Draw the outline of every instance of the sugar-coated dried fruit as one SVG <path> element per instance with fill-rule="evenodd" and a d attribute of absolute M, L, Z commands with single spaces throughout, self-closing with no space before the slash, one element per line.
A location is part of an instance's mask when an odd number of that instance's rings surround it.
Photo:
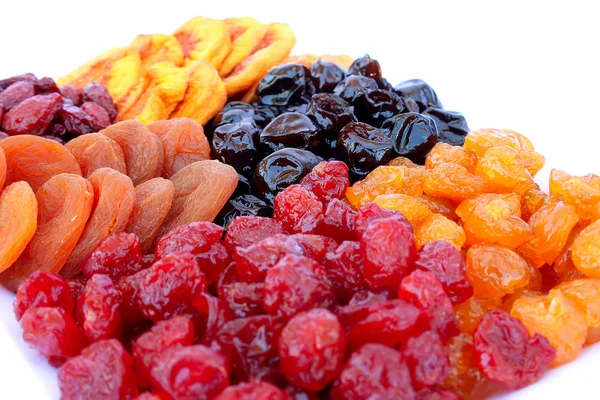
<path fill-rule="evenodd" d="M 275 265 L 280 259 L 289 254 L 305 255 L 303 249 L 293 237 L 279 234 L 266 238 L 255 244 L 244 248 L 237 247 L 234 254 L 236 272 L 239 279 L 246 282 L 259 282 L 264 281 L 267 271 Z"/>
<path fill-rule="evenodd" d="M 346 202 L 336 199 L 332 199 L 326 206 L 320 233 L 333 238 L 339 241 L 348 240 L 356 240 L 357 238 L 355 231 L 355 220 L 357 213 L 353 207 Z"/>
<path fill-rule="evenodd" d="M 446 380 L 450 371 L 450 364 L 448 356 L 448 350 L 438 334 L 432 331 L 426 331 L 420 335 L 409 339 L 402 350 L 402 354 L 411 372 L 413 386 L 418 389 L 441 384 Z"/>
<path fill-rule="evenodd" d="M 348 167 L 343 162 L 337 161 L 330 161 L 317 164 L 310 173 L 301 180 L 300 184 L 305 187 L 326 203 L 334 199 L 341 199 L 349 185 Z"/>
<path fill-rule="evenodd" d="M 473 339 L 471 334 L 463 333 L 453 338 L 448 342 L 449 356 L 451 366 L 449 376 L 442 386 L 447 389 L 451 390 L 462 397 L 469 397 L 485 380 L 484 376 L 476 362 L 474 356 Z"/>
<path fill-rule="evenodd" d="M 463 228 L 455 222 L 442 215 L 433 213 L 424 219 L 421 223 L 417 225 L 414 231 L 417 249 L 421 248 L 426 244 L 441 240 L 448 242 L 458 249 L 462 248 L 466 241 L 466 235 Z"/>
<path fill-rule="evenodd" d="M 81 168 L 82 173 L 84 177 L 88 177 L 95 171 L 100 168 L 111 168 L 123 174 L 127 174 L 127 169 L 125 161 L 125 157 L 122 148 L 115 141 L 106 136 L 99 133 L 93 133 L 80 136 L 68 142 L 65 147 L 74 157 Z"/>
<path fill-rule="evenodd" d="M 393 166 L 380 166 L 374 170 L 364 179 L 355 183 L 346 191 L 346 196 L 352 205 L 359 208 L 375 199 L 378 195 L 393 194 L 399 193 L 404 195 L 404 174 L 405 170 L 401 167 Z"/>
<path fill-rule="evenodd" d="M 338 375 L 344 359 L 345 349 L 345 334 L 336 316 L 327 310 L 316 308 L 310 311 L 298 314 L 290 320 L 281 333 L 278 346 L 281 365 L 281 369 L 290 383 L 301 388 L 314 391 L 321 390 Z"/>
<path fill-rule="evenodd" d="M 355 292 L 368 289 L 368 284 L 364 278 L 363 273 L 363 260 L 360 251 L 360 243 L 355 241 L 344 241 L 332 251 L 328 252 L 325 256 L 323 263 L 327 270 L 327 275 L 333 287 L 335 293 L 340 299 L 349 300 L 353 296 Z"/>
<path fill-rule="evenodd" d="M 477 159 L 475 155 L 469 152 L 460 146 L 453 146 L 439 141 L 431 150 L 428 154 L 425 163 L 426 168 L 432 169 L 439 165 L 446 163 L 453 163 L 461 166 L 465 168 L 470 172 L 475 172 L 475 168 L 477 164 Z"/>
<path fill-rule="evenodd" d="M 575 304 L 579 310 L 583 312 L 590 327 L 588 333 L 588 344 L 593 334 L 592 331 L 600 325 L 600 304 L 598 300 L 600 297 L 600 280 L 585 278 L 581 278 L 562 283 L 556 286 L 552 291 L 559 291 L 563 294 Z"/>
<path fill-rule="evenodd" d="M 384 209 L 380 207 L 374 203 L 368 203 L 359 209 L 354 219 L 354 228 L 355 232 L 359 238 L 363 235 L 368 225 L 373 221 L 378 219 L 391 217 L 400 218 L 401 214 L 394 210 L 388 209 Z"/>
<path fill-rule="evenodd" d="M 508 146 L 489 147 L 478 160 L 476 170 L 477 175 L 483 178 L 489 190 L 500 193 L 510 191 L 514 191 L 518 193 L 523 193 L 533 185 L 531 176 L 523 164 L 519 150 Z"/>
<path fill-rule="evenodd" d="M 324 210 L 323 205 L 316 195 L 300 185 L 292 185 L 281 192 L 274 198 L 274 208 L 273 219 L 281 223 L 284 228 L 291 233 L 315 233 L 319 230 L 322 223 Z"/>
<path fill-rule="evenodd" d="M 14 310 L 16 319 L 20 320 L 23 315 L 29 308 L 38 307 L 51 307 L 63 309 L 67 315 L 72 315 L 75 303 L 71 289 L 65 279 L 56 274 L 44 271 L 40 271 L 32 274 L 20 284 L 14 301 Z"/>
<path fill-rule="evenodd" d="M 567 204 L 575 206 L 579 215 L 582 220 L 594 220 L 600 218 L 600 177 L 596 175 L 590 174 L 580 177 L 572 176 L 560 170 L 553 169 L 550 174 L 550 195 L 563 201 Z"/>
<path fill-rule="evenodd" d="M 259 216 L 241 216 L 234 219 L 228 227 L 224 239 L 224 244 L 228 251 L 232 254 L 236 247 L 245 248 L 266 238 L 279 234 L 285 233 L 281 224 L 273 219 Z"/>
<path fill-rule="evenodd" d="M 465 199 L 474 197 L 481 193 L 487 188 L 484 180 L 478 176 L 470 172 L 464 167 L 460 165 L 451 163 L 445 163 L 436 166 L 429 170 L 425 180 L 423 189 L 426 194 L 436 197 L 440 197 L 455 201 L 461 201 Z"/>
<path fill-rule="evenodd" d="M 95 274 L 105 274 L 116 280 L 135 273 L 142 269 L 142 256 L 139 239 L 135 234 L 121 233 L 117 233 L 108 236 L 101 240 L 97 247 L 86 256 L 81 265 L 81 271 L 88 280 Z"/>
<path fill-rule="evenodd" d="M 120 311 L 120 294 L 115 287 L 110 277 L 102 274 L 96 274 L 88 280 L 82 293 L 78 298 L 77 309 L 78 320 L 86 336 L 90 342 L 94 342 L 115 337 L 119 337 L 122 332 L 122 321 Z"/>
<path fill-rule="evenodd" d="M 258 380 L 256 381 L 248 382 L 230 386 L 223 391 L 215 400 L 252 400 L 256 399 L 275 400 L 289 400 L 290 396 L 276 386 L 269 383 Z"/>
<path fill-rule="evenodd" d="M 470 298 L 461 304 L 455 305 L 454 312 L 461 332 L 472 334 L 480 323 L 481 319 L 488 311 L 502 308 L 509 311 L 512 304 L 503 303 L 501 298 L 487 298 L 483 299 L 475 298 Z M 525 290 L 520 290 L 508 297 L 509 299 L 513 296 L 517 296 L 517 298 L 523 294 Z"/>
<path fill-rule="evenodd" d="M 395 210 L 405 216 L 411 224 L 413 226 L 417 226 L 431 215 L 432 213 L 428 206 L 418 200 L 417 198 L 403 194 L 382 194 L 384 195 L 379 195 L 372 201 L 382 208 Z"/>
<path fill-rule="evenodd" d="M 234 315 L 227 302 L 222 298 L 218 298 L 207 293 L 199 293 L 193 300 L 193 304 L 199 316 L 203 319 L 202 323 L 197 325 L 200 327 L 201 332 L 196 332 L 196 338 L 200 337 L 201 343 L 206 344 L 211 343 L 220 329 L 228 322 L 234 318 Z"/>
<path fill-rule="evenodd" d="M 597 220 L 581 231 L 577 237 L 573 241 L 571 255 L 574 264 L 576 268 L 587 276 L 596 278 L 600 277 L 600 220 Z"/>

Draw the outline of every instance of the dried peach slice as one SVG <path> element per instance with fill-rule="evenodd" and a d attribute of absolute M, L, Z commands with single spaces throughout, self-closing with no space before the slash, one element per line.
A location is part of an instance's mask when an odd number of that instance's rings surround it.
<path fill-rule="evenodd" d="M 65 144 L 65 148 L 70 151 L 77 161 L 81 169 L 83 176 L 87 178 L 91 174 L 98 169 L 105 167 L 111 168 L 127 175 L 125 159 L 123 151 L 115 141 L 100 133 L 92 133 L 79 136 Z"/>
<path fill-rule="evenodd" d="M 10 184 L 18 181 L 27 181 L 35 192 L 48 180 L 57 174 L 66 173 L 81 175 L 81 170 L 76 160 L 70 152 L 65 147 L 54 141 L 31 135 L 20 135 L 3 139 L 0 143 L 6 157 L 7 169 L 6 184 Z"/>
<path fill-rule="evenodd" d="M 186 92 L 188 81 L 186 71 L 170 62 L 165 61 L 153 65 L 146 70 L 143 78 L 139 84 L 145 87 L 140 96 L 131 104 L 118 103 L 118 115 L 117 117 L 120 121 L 132 119 L 136 119 L 144 123 L 148 123 L 168 118 L 175 108 L 183 99 Z"/>
<path fill-rule="evenodd" d="M 257 47 L 267 32 L 267 26 L 260 24 L 256 19 L 249 17 L 243 18 L 235 18 L 225 19 L 224 21 L 232 43 L 231 50 L 219 68 L 219 75 L 226 76 L 242 61 L 251 54 L 253 50 Z"/>
<path fill-rule="evenodd" d="M 183 49 L 186 65 L 195 61 L 206 61 L 218 68 L 222 63 L 229 53 L 231 48 L 231 40 L 224 21 L 201 17 L 194 17 L 176 30 L 173 35 L 179 42 Z"/>
<path fill-rule="evenodd" d="M 214 66 L 206 61 L 199 61 L 188 65 L 185 67 L 188 77 L 188 85 L 183 98 L 170 115 L 170 119 L 188 117 L 203 125 L 212 119 L 221 109 L 227 101 L 227 96 L 224 84 Z"/>
<path fill-rule="evenodd" d="M 93 211 L 78 242 L 61 271 L 61 275 L 67 278 L 71 278 L 80 272 L 80 265 L 87 255 L 95 249 L 100 242 L 110 234 L 122 232 L 126 226 L 133 208 L 135 199 L 134 185 L 129 177 L 115 170 L 108 168 L 102 168 L 97 170 L 88 177 L 94 191 L 94 204 Z"/>
<path fill-rule="evenodd" d="M 135 48 L 128 46 L 107 51 L 69 74 L 59 79 L 57 83 L 61 86 L 67 84 L 73 85 L 81 89 L 88 84 L 94 82 L 100 82 L 106 87 L 116 103 L 128 94 L 137 83 L 141 76 L 142 72 L 140 55 Z"/>
<path fill-rule="evenodd" d="M 4 186 L 6 179 L 7 169 L 6 158 L 3 150 L 1 146 L 0 149 L 0 193 L 4 187 Z"/>
<path fill-rule="evenodd" d="M 29 185 L 25 182 L 16 182 L 6 187 L 0 196 L 0 238 L 0 272 L 2 272 L 11 266 L 19 257 L 33 236 L 37 227 L 37 222 L 38 204 L 34 193 Z"/>
<path fill-rule="evenodd" d="M 147 68 L 159 62 L 167 61 L 172 63 L 177 66 L 182 66 L 184 59 L 183 50 L 176 38 L 170 35 L 160 34 L 154 34 L 150 35 L 139 35 L 132 41 L 131 46 L 137 50 L 140 56 L 143 68 Z"/>
<path fill-rule="evenodd" d="M 94 200 L 93 189 L 89 181 L 79 175 L 69 174 L 59 174 L 48 180 L 37 192 L 38 213 L 37 230 L 24 251 L 14 264 L 0 275 L 0 279 L 10 290 L 16 290 L 20 282 L 36 270 L 50 271 L 56 273 L 61 270 L 77 243 L 83 231 L 90 214 Z"/>
<path fill-rule="evenodd" d="M 154 177 L 158 163 L 159 151 L 157 148 L 157 144 L 153 135 L 140 121 L 131 120 L 121 122 L 108 127 L 100 132 L 116 142 L 122 148 L 127 168 L 128 175 L 136 185 Z"/>
<path fill-rule="evenodd" d="M 164 157 L 163 176 L 168 178 L 186 166 L 198 161 L 210 159 L 210 148 L 202 126 L 193 120 L 188 118 L 180 118 L 176 119 L 158 121 L 148 125 L 148 129 L 156 135 L 161 140 L 164 150 Z"/>
<path fill-rule="evenodd" d="M 170 178 L 175 188 L 174 200 L 166 222 L 159 231 L 160 235 L 175 227 L 197 221 L 212 221 L 222 208 L 237 186 L 238 175 L 232 167 L 214 160 L 206 160 L 193 163 L 182 169 Z"/>
<path fill-rule="evenodd" d="M 174 187 L 172 182 L 163 178 L 154 178 L 135 187 L 135 204 L 125 231 L 136 234 L 139 238 L 142 251 L 145 255 L 150 250 L 155 237 L 160 227 L 169 213 L 174 194 Z"/>
<path fill-rule="evenodd" d="M 295 37 L 289 25 L 284 23 L 273 23 L 268 26 L 266 33 L 262 40 L 251 55 L 238 64 L 224 80 L 226 89 L 229 96 L 245 92 L 261 79 L 271 67 L 275 65 L 288 56 L 296 41 Z"/>

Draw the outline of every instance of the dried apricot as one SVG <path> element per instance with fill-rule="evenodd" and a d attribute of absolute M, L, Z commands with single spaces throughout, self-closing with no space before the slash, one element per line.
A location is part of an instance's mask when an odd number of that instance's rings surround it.
<path fill-rule="evenodd" d="M 445 163 L 436 166 L 428 171 L 425 180 L 423 191 L 427 194 L 435 197 L 439 197 L 455 201 L 461 201 L 465 199 L 472 198 L 485 191 L 485 181 L 480 177 L 471 173 L 461 165 L 450 163 Z"/>
<path fill-rule="evenodd" d="M 430 196 L 424 193 L 423 195 L 416 197 L 417 200 L 428 206 L 431 211 L 442 215 L 454 221 L 458 221 L 458 217 L 455 212 L 456 207 L 456 203 L 449 200 L 437 197 Z"/>
<path fill-rule="evenodd" d="M 431 169 L 438 165 L 446 163 L 452 163 L 460 165 L 468 170 L 469 172 L 474 173 L 477 162 L 475 155 L 469 152 L 460 146 L 453 146 L 439 141 L 431 150 L 427 156 L 425 163 L 426 168 Z"/>
<path fill-rule="evenodd" d="M 262 40 L 267 31 L 267 26 L 260 24 L 256 19 L 249 17 L 243 18 L 233 18 L 225 19 L 224 22 L 231 40 L 232 44 L 231 50 L 219 68 L 219 75 L 226 76 L 241 62 L 252 53 Z"/>
<path fill-rule="evenodd" d="M 218 68 L 222 63 L 229 53 L 231 48 L 231 40 L 227 31 L 227 27 L 223 21 L 198 16 L 191 19 L 177 29 L 173 34 L 182 46 L 186 65 L 196 61 L 206 61 Z"/>
<path fill-rule="evenodd" d="M 138 121 L 125 121 L 113 125 L 100 132 L 117 143 L 122 148 L 127 169 L 128 175 L 132 180 L 135 186 L 154 177 L 158 163 L 159 154 L 156 141 L 152 134 L 143 124 Z"/>
<path fill-rule="evenodd" d="M 413 226 L 417 225 L 432 214 L 432 213 L 428 206 L 418 200 L 417 198 L 402 194 L 388 194 L 384 195 L 379 195 L 372 201 L 382 208 L 396 210 L 405 216 Z"/>
<path fill-rule="evenodd" d="M 537 188 L 533 188 L 528 190 L 523 194 L 523 198 L 521 210 L 521 218 L 526 221 L 528 221 L 534 213 L 538 211 L 539 209 L 550 201 L 550 196 Z"/>
<path fill-rule="evenodd" d="M 4 151 L 1 146 L 0 149 L 0 194 L 4 186 L 6 179 L 7 169 L 6 158 L 4 152 Z"/>
<path fill-rule="evenodd" d="M 188 79 L 188 85 L 183 98 L 170 115 L 170 119 L 177 118 L 190 118 L 203 125 L 209 122 L 223 107 L 227 100 L 227 95 L 224 84 L 220 77 L 215 67 L 207 61 L 197 61 L 186 66 L 185 69 Z"/>
<path fill-rule="evenodd" d="M 6 185 L 19 181 L 25 181 L 30 184 L 31 188 L 36 191 L 47 181 L 54 176 L 63 173 L 76 174 L 81 176 L 81 170 L 75 159 L 65 147 L 54 141 L 36 136 L 28 135 L 21 135 L 7 138 L 0 141 L 0 146 L 3 150 L 6 157 L 7 168 Z"/>
<path fill-rule="evenodd" d="M 124 174 L 127 174 L 125 159 L 123 151 L 119 145 L 115 141 L 104 135 L 99 133 L 93 133 L 82 135 L 68 142 L 64 147 L 70 151 L 77 161 L 82 171 L 83 176 L 87 177 L 100 168 L 106 167 L 111 168 Z"/>
<path fill-rule="evenodd" d="M 12 265 L 18 258 L 24 250 L 36 231 L 37 225 L 38 204 L 34 193 L 30 187 L 26 182 L 15 182 L 4 189 L 0 196 L 0 236 L 2 239 L 0 242 L 0 272 L 4 271 Z"/>
<path fill-rule="evenodd" d="M 170 62 L 176 66 L 180 66 L 183 65 L 184 57 L 183 50 L 180 43 L 172 35 L 156 34 L 150 35 L 139 35 L 132 41 L 131 46 L 135 48 L 139 54 L 141 59 L 142 67 L 147 68 L 157 63 L 164 61 Z"/>
<path fill-rule="evenodd" d="M 135 187 L 135 203 L 128 224 L 124 231 L 136 234 L 140 240 L 140 244 L 143 254 L 146 254 L 151 248 L 153 242 L 160 227 L 169 213 L 174 194 L 174 187 L 172 182 L 166 179 L 160 178 L 154 178 L 143 183 Z"/>
<path fill-rule="evenodd" d="M 92 185 L 85 179 L 80 176 L 71 174 L 60 174 L 51 178 L 37 191 L 36 196 L 38 207 L 38 224 L 36 232 L 24 251 L 14 264 L 0 275 L 0 279 L 10 290 L 16 290 L 20 282 L 36 270 L 59 272 L 64 265 L 80 237 L 91 212 L 94 197 Z"/>
<path fill-rule="evenodd" d="M 440 214 L 432 213 L 424 219 L 421 223 L 416 226 L 415 231 L 416 245 L 418 250 L 426 244 L 441 240 L 447 241 L 460 250 L 465 243 L 466 239 L 465 230 L 455 222 Z"/>
<path fill-rule="evenodd" d="M 135 197 L 134 188 L 130 178 L 119 172 L 109 168 L 102 168 L 97 170 L 89 176 L 89 181 L 92 185 L 94 193 L 94 203 L 92 213 L 78 242 L 61 271 L 61 275 L 67 278 L 71 278 L 80 272 L 81 264 L 89 253 L 93 251 L 102 240 L 111 234 L 122 232 L 125 228 L 129 219 L 134 205 Z"/>
<path fill-rule="evenodd" d="M 574 239 L 572 245 L 571 256 L 576 268 L 587 276 L 595 278 L 600 277 L 600 220 L 597 220 L 581 231 L 579 235 Z"/>

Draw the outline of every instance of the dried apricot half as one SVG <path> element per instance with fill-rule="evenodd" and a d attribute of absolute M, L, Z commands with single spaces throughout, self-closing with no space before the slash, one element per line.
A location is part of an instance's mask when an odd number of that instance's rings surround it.
<path fill-rule="evenodd" d="M 146 35 L 142 34 L 137 36 L 130 45 L 136 49 L 140 56 L 143 68 L 147 68 L 157 63 L 165 61 L 170 62 L 176 66 L 182 66 L 184 59 L 183 50 L 176 38 L 170 35 L 158 34 Z"/>
<path fill-rule="evenodd" d="M 191 19 L 176 30 L 173 35 L 179 42 L 183 49 L 186 65 L 195 61 L 206 61 L 218 68 L 229 54 L 231 47 L 231 40 L 224 21 L 197 16 Z"/>
<path fill-rule="evenodd" d="M 123 151 L 118 144 L 107 136 L 100 133 L 92 133 L 79 136 L 65 144 L 65 148 L 70 151 L 77 161 L 81 169 L 83 176 L 86 178 L 99 168 L 111 168 L 127 175 L 127 170 Z"/>
<path fill-rule="evenodd" d="M 259 23 L 255 18 L 248 17 L 236 18 L 225 19 L 224 22 L 230 37 L 232 44 L 231 50 L 219 68 L 219 75 L 226 76 L 242 61 L 251 54 L 253 50 L 257 47 L 263 38 L 267 31 L 267 26 Z"/>

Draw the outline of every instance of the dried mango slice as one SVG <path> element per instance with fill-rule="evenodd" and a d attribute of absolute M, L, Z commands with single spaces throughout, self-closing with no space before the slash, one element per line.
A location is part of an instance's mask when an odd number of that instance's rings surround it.
<path fill-rule="evenodd" d="M 92 133 L 79 136 L 65 144 L 65 148 L 74 156 L 82 171 L 83 176 L 86 178 L 99 168 L 107 167 L 118 171 L 124 174 L 127 174 L 125 159 L 123 151 L 115 141 L 100 133 Z"/>
<path fill-rule="evenodd" d="M 231 40 L 224 21 L 201 17 L 194 17 L 176 30 L 173 35 L 179 42 L 183 49 L 185 60 L 185 65 L 198 61 L 206 61 L 218 68 L 223 62 L 229 53 L 231 46 Z"/>
<path fill-rule="evenodd" d="M 131 46 L 137 50 L 140 56 L 143 68 L 148 68 L 157 63 L 167 61 L 172 63 L 177 66 L 182 66 L 184 61 L 183 49 L 177 39 L 171 35 L 157 34 L 150 35 L 139 35 L 132 41 Z"/>
<path fill-rule="evenodd" d="M 295 37 L 289 25 L 284 23 L 273 23 L 268 26 L 266 33 L 262 40 L 253 53 L 236 66 L 228 76 L 224 80 L 227 93 L 230 96 L 245 92 L 249 89 L 263 77 L 269 69 L 288 56 L 296 42 Z"/>
<path fill-rule="evenodd" d="M 36 193 L 38 208 L 37 230 L 21 255 L 14 264 L 0 275 L 0 279 L 10 290 L 16 290 L 21 281 L 35 271 L 40 270 L 58 273 L 64 265 L 78 241 L 83 231 L 91 211 L 94 197 L 92 185 L 83 177 L 72 174 L 60 174 L 49 179 Z"/>
<path fill-rule="evenodd" d="M 219 73 L 222 77 L 228 75 L 234 68 L 254 51 L 264 37 L 267 31 L 267 26 L 261 24 L 254 18 L 247 17 L 243 18 L 235 18 L 225 19 L 224 22 L 227 28 L 232 44 L 231 50 L 219 68 Z"/>
<path fill-rule="evenodd" d="M 38 204 L 34 193 L 30 186 L 25 182 L 17 182 L 8 186 L 2 193 L 0 197 L 0 236 L 2 239 L 0 242 L 0 272 L 2 272 L 11 266 L 18 258 L 24 250 L 36 231 L 37 223 Z"/>
<path fill-rule="evenodd" d="M 224 85 L 215 67 L 211 64 L 205 61 L 198 61 L 185 67 L 188 77 L 188 84 L 183 99 L 177 106 L 171 114 L 169 118 L 190 118 L 202 125 L 206 124 L 209 121 L 216 115 L 227 102 L 227 96 Z"/>
<path fill-rule="evenodd" d="M 94 250 L 100 242 L 110 234 L 122 232 L 126 226 L 134 206 L 135 196 L 133 183 L 129 177 L 115 170 L 108 168 L 100 168 L 90 175 L 89 179 L 94 191 L 94 202 L 93 211 L 77 244 L 60 272 L 65 278 L 70 278 L 80 273 L 80 266 L 88 254 Z"/>
<path fill-rule="evenodd" d="M 140 56 L 136 49 L 128 46 L 107 51 L 89 62 L 81 66 L 74 71 L 58 80 L 58 85 L 71 84 L 81 89 L 88 84 L 92 82 L 100 82 L 105 86 L 113 98 L 115 103 L 121 101 L 137 84 L 142 74 L 142 64 Z"/>
<path fill-rule="evenodd" d="M 155 64 L 147 70 L 142 82 L 139 84 L 146 87 L 139 98 L 128 108 L 119 107 L 118 119 L 122 121 L 132 119 L 136 119 L 143 123 L 148 123 L 168 118 L 175 108 L 183 99 L 187 88 L 188 78 L 185 70 L 176 66 L 172 63 L 166 61 Z"/>

